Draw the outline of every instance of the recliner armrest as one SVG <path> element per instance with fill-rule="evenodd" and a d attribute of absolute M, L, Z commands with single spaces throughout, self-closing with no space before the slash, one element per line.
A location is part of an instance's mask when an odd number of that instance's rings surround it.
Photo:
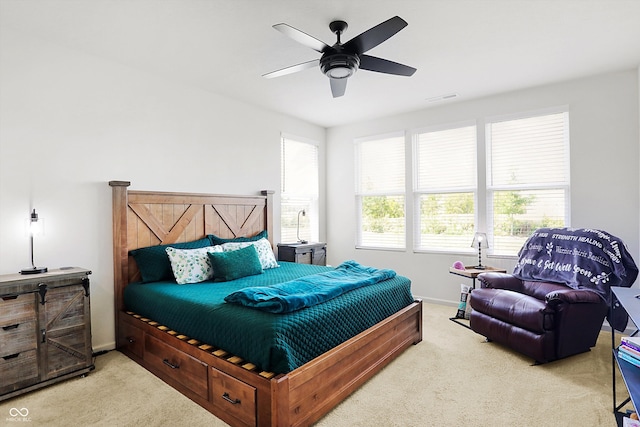
<path fill-rule="evenodd" d="M 592 291 L 585 289 L 573 289 L 569 288 L 567 289 L 555 290 L 547 294 L 545 298 L 547 304 L 554 306 L 563 303 L 573 304 L 576 303 L 590 303 L 599 304 L 604 302 L 598 294 Z"/>
<path fill-rule="evenodd" d="M 522 292 L 523 288 L 523 284 L 522 280 L 508 273 L 487 272 L 479 274 L 477 278 L 480 282 L 482 288 L 486 288 L 503 289 L 518 292 Z"/>

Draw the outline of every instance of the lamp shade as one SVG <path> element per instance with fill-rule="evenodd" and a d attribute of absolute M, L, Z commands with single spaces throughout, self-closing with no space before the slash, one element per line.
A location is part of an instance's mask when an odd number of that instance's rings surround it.
<path fill-rule="evenodd" d="M 476 248 L 480 247 L 483 248 L 488 248 L 489 246 L 487 237 L 486 233 L 480 232 L 476 232 L 473 239 L 471 246 L 471 247 Z"/>

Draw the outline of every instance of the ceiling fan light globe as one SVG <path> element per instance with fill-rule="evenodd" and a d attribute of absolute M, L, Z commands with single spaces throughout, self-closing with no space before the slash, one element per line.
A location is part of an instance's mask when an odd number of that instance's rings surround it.
<path fill-rule="evenodd" d="M 339 67 L 341 66 L 327 70 L 326 75 L 331 78 L 339 79 L 346 78 L 350 77 L 353 73 L 353 72 L 354 71 L 347 67 Z"/>
<path fill-rule="evenodd" d="M 323 73 L 328 77 L 335 79 L 342 79 L 347 78 L 354 74 L 358 67 L 360 62 L 357 55 L 340 53 L 338 54 L 326 55 L 321 58 L 320 63 L 320 67 Z"/>

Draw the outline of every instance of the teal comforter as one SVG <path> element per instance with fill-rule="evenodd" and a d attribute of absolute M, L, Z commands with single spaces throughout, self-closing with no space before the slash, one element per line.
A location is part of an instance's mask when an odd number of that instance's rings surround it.
<path fill-rule="evenodd" d="M 351 260 L 341 264 L 333 270 L 306 276 L 282 283 L 270 286 L 261 286 L 244 288 L 225 297 L 225 301 L 273 313 L 287 313 L 324 302 L 337 297 L 348 291 L 395 277 L 395 271 L 386 269 L 378 269 L 361 265 L 355 261 Z"/>
<path fill-rule="evenodd" d="M 400 275 L 366 286 L 353 289 L 325 302 L 284 314 L 270 313 L 225 302 L 223 298 L 236 291 L 249 287 L 274 285 L 310 275 L 335 270 L 329 267 L 280 262 L 281 267 L 265 270 L 263 274 L 243 278 L 227 282 L 205 282 L 197 284 L 179 285 L 174 282 L 131 283 L 125 288 L 124 299 L 126 309 L 161 323 L 182 334 L 222 349 L 256 365 L 260 369 L 276 373 L 286 373 L 291 371 L 365 330 L 413 302 L 410 280 Z"/>

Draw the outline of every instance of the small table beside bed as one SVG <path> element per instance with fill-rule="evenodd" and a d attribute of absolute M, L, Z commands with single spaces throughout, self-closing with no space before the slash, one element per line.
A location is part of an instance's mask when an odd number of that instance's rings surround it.
<path fill-rule="evenodd" d="M 422 341 L 422 303 L 411 296 L 410 281 L 392 271 L 361 266 L 354 261 L 348 261 L 335 268 L 274 261 L 272 247 L 272 193 L 264 190 L 260 196 L 219 195 L 128 190 L 129 181 L 111 181 L 113 196 L 114 266 L 116 345 L 119 350 L 179 391 L 232 426 L 288 426 L 309 425 L 317 421 L 407 348 Z M 191 275 L 194 262 L 180 257 L 184 254 L 208 259 L 208 276 Z M 292 289 L 322 288 L 331 291 L 289 300 Z M 365 281 L 357 281 L 351 277 L 366 277 Z"/>

